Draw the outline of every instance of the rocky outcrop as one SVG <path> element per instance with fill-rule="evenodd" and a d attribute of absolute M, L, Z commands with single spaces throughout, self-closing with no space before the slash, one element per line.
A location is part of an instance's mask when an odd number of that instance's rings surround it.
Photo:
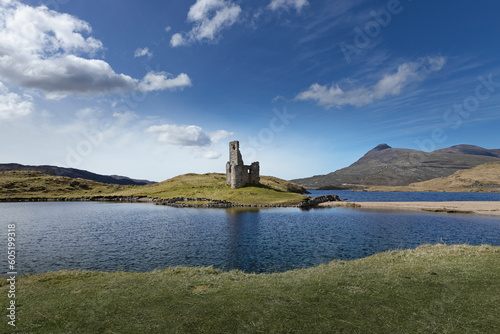
<path fill-rule="evenodd" d="M 318 197 L 311 199 L 307 199 L 301 202 L 298 206 L 300 208 L 305 209 L 309 209 L 317 206 L 322 203 L 329 202 L 342 201 L 339 197 L 338 195 L 325 195 L 323 196 Z"/>

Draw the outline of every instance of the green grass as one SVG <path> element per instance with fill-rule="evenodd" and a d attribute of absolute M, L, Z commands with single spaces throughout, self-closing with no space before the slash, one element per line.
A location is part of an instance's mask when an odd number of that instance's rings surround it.
<path fill-rule="evenodd" d="M 237 271 L 223 272 L 209 268 L 173 268 L 147 273 L 60 272 L 20 277 L 17 283 L 17 333 L 24 333 L 454 333 L 498 333 L 500 326 L 500 247 L 453 245 L 420 246 L 415 250 L 393 251 L 354 261 L 338 261 L 312 268 L 273 274 L 247 274 Z M 0 324 L 0 333 L 13 332 L 5 318 Z M 0 294 L 6 297 L 7 291 L 6 281 L 1 281 Z M 7 298 L 3 297 L 1 307 L 4 311 L 7 306 Z"/>
<path fill-rule="evenodd" d="M 111 195 L 117 192 L 133 188 L 133 186 L 125 186 L 105 184 L 83 179 L 78 179 L 49 175 L 40 172 L 26 171 L 7 171 L 5 172 L 0 172 L 0 198 L 32 198 L 36 197 L 41 198 L 82 197 L 101 196 Z"/>
<path fill-rule="evenodd" d="M 273 177 L 262 176 L 260 181 L 261 185 L 256 187 L 246 187 L 238 189 L 231 189 L 231 187 L 226 185 L 226 177 L 224 174 L 212 173 L 207 174 L 189 174 L 181 175 L 157 184 L 131 189 L 120 193 L 126 196 L 147 196 L 153 198 L 161 198 L 165 199 L 177 197 L 200 198 L 206 198 L 214 200 L 224 200 L 241 204 L 269 204 L 296 205 L 306 197 L 296 192 L 305 191 L 302 187 L 290 182 Z"/>
<path fill-rule="evenodd" d="M 207 174 L 185 174 L 156 184 L 143 186 L 122 186 L 105 184 L 87 180 L 48 175 L 38 172 L 12 171 L 10 172 L 0 172 L 0 198 L 53 198 L 76 197 L 113 196 L 146 196 L 151 198 L 168 199 L 177 197 L 198 198 L 205 198 L 215 200 L 224 200 L 241 204 L 253 204 L 296 205 L 306 197 L 299 193 L 305 191 L 302 187 L 290 182 L 273 177 L 262 176 L 260 186 L 246 187 L 239 189 L 233 189 L 226 185 L 226 178 L 224 174 L 211 173 Z"/>

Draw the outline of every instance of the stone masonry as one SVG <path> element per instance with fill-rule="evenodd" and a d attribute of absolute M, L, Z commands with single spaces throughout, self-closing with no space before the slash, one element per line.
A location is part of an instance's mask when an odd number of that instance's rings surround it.
<path fill-rule="evenodd" d="M 259 162 L 254 162 L 250 165 L 244 165 L 243 160 L 241 154 L 239 150 L 239 141 L 234 141 L 229 143 L 229 156 L 230 160 L 226 163 L 226 180 L 228 185 L 230 184 L 232 189 L 237 189 L 249 185 L 258 185 L 260 181 L 260 169 Z"/>

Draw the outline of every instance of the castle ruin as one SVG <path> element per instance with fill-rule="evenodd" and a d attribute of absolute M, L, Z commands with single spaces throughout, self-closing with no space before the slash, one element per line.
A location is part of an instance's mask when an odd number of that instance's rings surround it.
<path fill-rule="evenodd" d="M 260 181 L 260 169 L 259 162 L 254 162 L 250 165 L 244 165 L 243 160 L 241 154 L 239 150 L 239 141 L 234 141 L 229 143 L 229 156 L 230 160 L 226 163 L 226 182 L 228 186 L 230 184 L 232 189 L 237 189 L 249 185 L 258 185 Z"/>

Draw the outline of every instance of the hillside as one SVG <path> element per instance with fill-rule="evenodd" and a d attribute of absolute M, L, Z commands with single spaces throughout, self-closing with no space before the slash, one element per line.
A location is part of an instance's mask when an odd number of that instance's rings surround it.
<path fill-rule="evenodd" d="M 426 192 L 430 191 L 435 192 L 500 192 L 500 162 L 494 162 L 481 165 L 468 170 L 459 171 L 450 176 L 417 183 L 413 183 L 408 186 L 402 187 L 371 187 L 366 190 L 371 191 L 414 191 Z"/>
<path fill-rule="evenodd" d="M 33 171 L 4 171 L 0 173 L 0 198 L 46 198 L 79 197 L 106 196 L 134 187 L 134 186 L 113 185 L 101 183 L 84 179 L 77 179 L 60 176 L 55 176 Z"/>
<path fill-rule="evenodd" d="M 367 153 L 360 159 L 350 166 L 328 174 L 293 180 L 291 181 L 310 189 L 363 189 L 370 186 L 407 186 L 412 183 L 425 181 L 440 177 L 447 177 L 458 171 L 472 168 L 479 165 L 491 162 L 500 161 L 500 157 L 495 155 L 498 150 L 489 150 L 474 146 L 462 145 L 442 150 L 431 152 L 397 148 L 393 148 L 382 143 Z"/>
<path fill-rule="evenodd" d="M 442 153 L 461 154 L 478 155 L 496 157 L 500 158 L 500 149 L 494 149 L 496 150 L 482 148 L 482 147 L 471 145 L 457 145 L 451 147 L 434 151 L 434 153 Z"/>
<path fill-rule="evenodd" d="M 231 187 L 226 185 L 226 174 L 210 173 L 208 174 L 189 174 L 181 175 L 159 183 L 138 188 L 138 187 L 119 193 L 124 196 L 146 196 L 152 198 L 159 198 L 168 199 L 177 197 L 200 198 L 206 198 L 216 200 L 224 200 L 241 204 L 271 204 L 294 205 L 299 203 L 305 197 L 301 194 L 308 192 L 299 185 L 275 177 L 265 176 L 261 176 L 260 183 L 261 185 L 257 187 L 245 187 L 238 189 L 231 189 Z"/>
<path fill-rule="evenodd" d="M 88 171 L 71 168 L 67 168 L 52 166 L 30 166 L 12 163 L 7 164 L 0 164 L 0 172 L 7 171 L 32 171 L 39 172 L 50 175 L 84 179 L 102 183 L 122 185 L 143 185 L 152 184 L 156 182 L 145 180 L 137 180 L 122 176 L 112 175 L 110 176 L 93 173 Z"/>
<path fill-rule="evenodd" d="M 0 172 L 0 199 L 17 198 L 74 198 L 81 197 L 88 198 L 104 196 L 109 197 L 145 197 L 161 199 L 170 199 L 178 197 L 197 198 L 206 198 L 216 200 L 223 200 L 241 204 L 263 204 L 286 205 L 296 205 L 305 198 L 301 193 L 307 193 L 305 189 L 293 183 L 278 178 L 266 176 L 261 176 L 261 185 L 257 187 L 246 187 L 239 189 L 233 189 L 226 185 L 225 174 L 189 174 L 181 175 L 157 184 L 141 186 L 127 185 L 111 185 L 83 179 L 74 179 L 66 177 L 49 175 L 40 172 L 24 171 Z"/>

